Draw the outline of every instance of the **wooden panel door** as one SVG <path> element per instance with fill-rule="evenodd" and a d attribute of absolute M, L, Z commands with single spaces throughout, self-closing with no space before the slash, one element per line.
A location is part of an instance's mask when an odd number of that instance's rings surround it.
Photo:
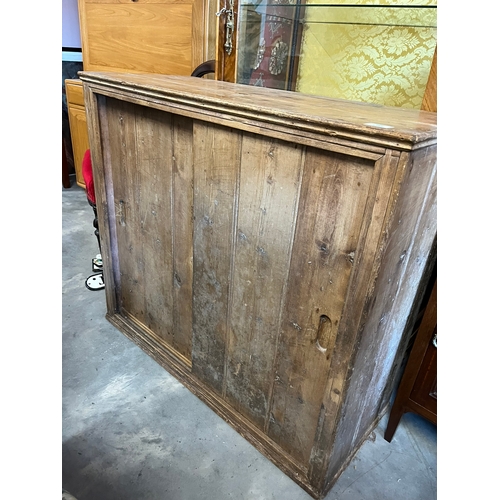
<path fill-rule="evenodd" d="M 153 73 L 179 75 L 190 75 L 194 68 L 208 59 L 208 24 L 206 20 L 209 0 L 79 0 L 79 9 L 84 71 L 121 71 L 129 73 Z"/>

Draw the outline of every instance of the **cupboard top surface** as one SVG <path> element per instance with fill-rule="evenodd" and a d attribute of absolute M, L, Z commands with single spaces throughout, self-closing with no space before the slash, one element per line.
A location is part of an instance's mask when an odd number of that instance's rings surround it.
<path fill-rule="evenodd" d="M 132 93 L 146 99 L 153 99 L 157 103 L 166 103 L 196 107 L 201 112 L 225 113 L 241 119 L 255 118 L 265 122 L 279 121 L 286 122 L 291 126 L 309 126 L 323 134 L 340 137 L 351 137 L 353 132 L 369 138 L 375 137 L 382 143 L 386 140 L 394 147 L 394 141 L 400 141 L 406 145 L 405 149 L 418 147 L 419 143 L 437 142 L 437 114 L 424 111 L 391 107 L 302 94 L 291 92 L 191 77 L 144 74 L 134 74 L 107 72 L 80 72 L 79 76 L 86 83 L 126 94 Z"/>

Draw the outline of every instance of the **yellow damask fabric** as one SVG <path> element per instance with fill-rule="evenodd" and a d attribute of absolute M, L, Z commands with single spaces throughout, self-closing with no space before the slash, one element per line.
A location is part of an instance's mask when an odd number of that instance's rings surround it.
<path fill-rule="evenodd" d="M 361 5 L 351 7 L 313 6 L 324 4 L 329 0 L 309 0 L 305 12 L 303 34 L 296 86 L 297 92 L 392 106 L 420 109 L 422 102 L 436 45 L 437 27 L 437 8 L 422 8 L 416 6 L 436 6 L 436 0 L 406 1 L 387 0 L 381 1 L 344 0 L 345 3 Z M 394 7 L 398 4 L 411 7 Z M 334 4 L 339 5 L 343 1 L 338 1 Z"/>

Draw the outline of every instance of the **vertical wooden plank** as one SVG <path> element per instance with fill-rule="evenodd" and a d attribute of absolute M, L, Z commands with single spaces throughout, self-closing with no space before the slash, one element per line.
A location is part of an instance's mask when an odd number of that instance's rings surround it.
<path fill-rule="evenodd" d="M 424 95 L 421 110 L 429 111 L 437 113 L 437 45 L 434 54 L 426 89 Z"/>
<path fill-rule="evenodd" d="M 238 27 L 239 0 L 233 0 L 233 17 L 234 29 L 232 35 L 232 49 L 231 54 L 228 54 L 225 47 L 227 41 L 226 34 L 226 26 L 227 16 L 224 14 L 218 17 L 218 27 L 216 66 L 216 79 L 235 83 L 236 81 L 238 50 L 237 51 Z M 223 2 L 219 2 L 219 9 L 224 6 Z"/>
<path fill-rule="evenodd" d="M 328 370 L 342 313 L 352 267 L 355 257 L 373 170 L 373 161 L 308 149 L 305 169 L 288 286 L 275 371 L 276 376 L 269 427 L 269 436 L 303 464 L 308 464 L 324 393 Z"/>
<path fill-rule="evenodd" d="M 112 181 L 114 188 L 114 197 L 116 220 L 116 235 L 121 281 L 121 293 L 118 299 L 120 309 L 125 311 L 142 321 L 144 313 L 144 263 L 142 251 L 142 240 L 140 236 L 140 224 L 138 220 L 138 207 L 140 196 L 137 162 L 135 116 L 129 103 L 108 98 L 107 103 L 108 112 L 107 123 L 110 136 L 117 139 L 109 142 L 109 160 L 113 166 L 112 171 Z"/>
<path fill-rule="evenodd" d="M 171 190 L 172 184 L 172 120 L 171 115 L 156 110 L 133 106 L 136 116 L 136 159 L 137 171 L 127 177 L 132 185 L 135 181 L 139 187 L 134 189 L 138 194 L 135 200 L 135 209 L 137 213 L 135 235 L 137 244 L 142 244 L 142 254 L 136 255 L 138 269 L 143 283 L 143 296 L 144 312 L 135 309 L 128 311 L 169 344 L 173 345 L 174 330 L 172 317 L 173 305 L 172 208 Z"/>
<path fill-rule="evenodd" d="M 302 168 L 303 149 L 299 146 L 277 140 L 245 134 L 242 141 L 241 175 L 238 211 L 238 226 L 235 244 L 234 268 L 227 356 L 226 384 L 226 400 L 262 430 L 269 410 L 269 390 L 273 383 L 273 365 L 279 328 L 283 294 L 288 274 Z"/>
<path fill-rule="evenodd" d="M 172 203 L 173 267 L 173 316 L 174 348 L 187 358 L 191 360 L 192 338 L 192 303 L 193 281 L 193 154 L 193 123 L 191 119 L 175 115 L 173 119 L 173 170 Z"/>
<path fill-rule="evenodd" d="M 207 60 L 208 60 L 208 39 L 209 33 L 208 28 L 209 26 L 207 18 L 209 6 L 209 0 L 193 0 L 192 4 L 191 23 L 191 28 L 192 32 L 191 39 L 191 72 L 200 64 Z M 211 20 L 215 23 L 215 18 Z"/>
<path fill-rule="evenodd" d="M 241 135 L 238 131 L 202 122 L 195 121 L 193 125 L 193 159 L 195 167 L 194 188 L 193 283 L 193 345 L 192 354 L 193 372 L 210 387 L 221 395 L 223 390 L 227 328 L 231 275 L 231 258 L 233 253 L 234 217 L 237 201 L 237 191 L 241 146 Z"/>
<path fill-rule="evenodd" d="M 219 10 L 219 4 L 218 0 L 205 0 L 205 13 L 203 21 L 205 25 L 206 39 L 206 53 L 204 61 L 209 60 L 216 60 L 217 54 L 217 45 L 219 18 L 215 15 Z M 205 78 L 214 78 L 214 75 L 209 75 Z"/>

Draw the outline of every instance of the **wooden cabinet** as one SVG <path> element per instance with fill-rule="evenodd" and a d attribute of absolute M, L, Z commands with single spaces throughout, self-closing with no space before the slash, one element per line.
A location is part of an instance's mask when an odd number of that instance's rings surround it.
<path fill-rule="evenodd" d="M 214 410 L 311 495 L 320 498 L 328 491 L 386 410 L 392 367 L 436 232 L 436 114 L 414 110 L 390 108 L 187 77 L 83 72 L 103 257 L 108 319 Z"/>
<path fill-rule="evenodd" d="M 85 184 L 82 173 L 82 164 L 84 153 L 89 147 L 86 116 L 83 92 L 83 87 L 82 82 L 77 78 L 72 80 L 65 80 L 65 84 L 72 144 L 76 177 L 76 182 L 78 186 L 85 188 Z"/>

